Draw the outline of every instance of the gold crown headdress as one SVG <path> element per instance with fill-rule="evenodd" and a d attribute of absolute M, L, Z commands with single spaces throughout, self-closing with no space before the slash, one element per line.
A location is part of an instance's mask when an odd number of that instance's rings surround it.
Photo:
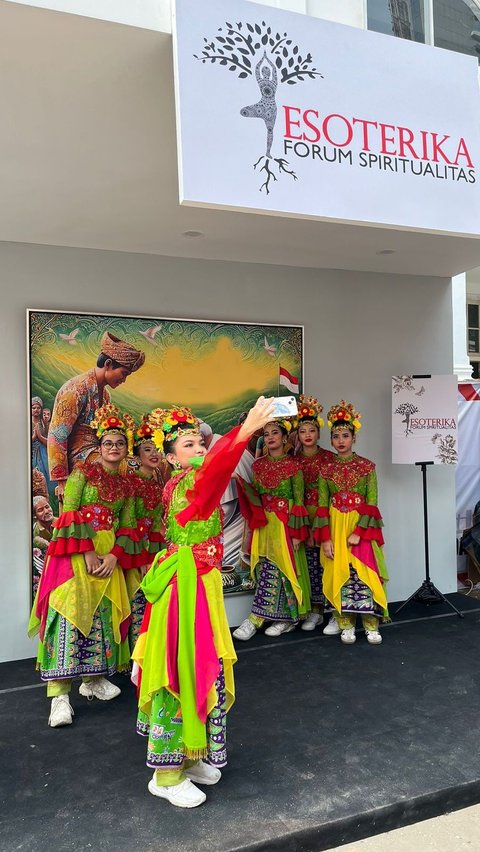
<path fill-rule="evenodd" d="M 95 430 L 97 438 L 100 440 L 107 431 L 116 431 L 121 432 L 126 436 L 130 453 L 130 446 L 132 442 L 133 432 L 135 425 L 134 421 L 130 414 L 126 413 L 121 415 L 119 409 L 110 402 L 105 404 L 96 410 L 94 418 L 90 423 L 90 428 Z"/>
<path fill-rule="evenodd" d="M 140 424 L 134 426 L 133 430 L 127 436 L 129 440 L 129 454 L 132 455 L 135 447 L 147 441 L 154 441 L 154 434 L 155 428 L 150 424 L 149 419 L 150 415 L 144 414 L 142 417 Z"/>
<path fill-rule="evenodd" d="M 336 422 L 343 421 L 353 428 L 354 431 L 358 431 L 361 427 L 360 418 L 361 420 L 361 415 L 351 403 L 347 403 L 345 400 L 341 400 L 339 404 L 334 405 L 329 409 L 327 417 L 327 422 L 330 429 L 334 426 Z"/>
<path fill-rule="evenodd" d="M 152 438 L 157 449 L 163 451 L 164 441 L 173 441 L 186 434 L 200 434 L 200 421 L 193 414 L 188 407 L 177 407 L 170 409 L 155 408 L 150 414 L 148 418 L 148 423 L 153 430 L 153 434 Z"/>
<path fill-rule="evenodd" d="M 319 429 L 324 426 L 324 421 L 321 415 L 323 407 L 315 397 L 301 394 L 298 399 L 298 413 L 295 418 L 293 423 L 295 430 L 303 422 L 310 421 L 316 424 Z"/>
<path fill-rule="evenodd" d="M 288 433 L 292 430 L 292 422 L 290 418 L 280 417 L 272 417 L 265 426 L 269 423 L 273 423 L 277 424 L 281 427 Z"/>

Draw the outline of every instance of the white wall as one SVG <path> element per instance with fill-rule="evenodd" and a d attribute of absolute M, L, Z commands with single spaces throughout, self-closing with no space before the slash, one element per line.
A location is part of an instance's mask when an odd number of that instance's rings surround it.
<path fill-rule="evenodd" d="M 475 299 L 480 298 L 480 269 L 477 268 L 466 273 L 466 297 L 471 296 Z"/>
<path fill-rule="evenodd" d="M 472 370 L 467 349 L 467 317 L 466 310 L 467 288 L 467 277 L 464 272 L 463 274 L 452 277 L 452 309 L 453 345 L 454 371 L 457 376 L 459 382 L 468 382 L 471 380 Z"/>
<path fill-rule="evenodd" d="M 366 0 L 250 0 L 259 4 L 273 7 L 288 11 L 305 14 L 314 17 L 322 18 L 351 26 L 366 28 Z"/>
<path fill-rule="evenodd" d="M 0 356 L 3 367 L 1 469 L 3 476 L 0 511 L 2 548 L 0 555 L 0 653 L 5 661 L 32 656 L 34 647 L 25 634 L 29 611 L 30 564 L 29 559 L 28 436 L 29 410 L 27 402 L 25 333 L 26 307 L 219 319 L 305 324 L 306 391 L 318 395 L 326 409 L 342 396 L 353 400 L 364 416 L 357 451 L 376 460 L 379 469 L 381 506 L 386 524 L 387 557 L 391 575 L 390 600 L 403 599 L 419 585 L 423 570 L 423 538 L 420 470 L 411 467 L 390 465 L 390 378 L 393 373 L 452 373 L 451 280 L 189 260 L 157 256 L 4 243 L 0 243 L 0 285 L 3 296 Z M 431 560 L 433 579 L 445 593 L 456 588 L 455 543 L 455 502 L 453 471 L 439 468 L 429 470 L 432 527 Z"/>
<path fill-rule="evenodd" d="M 165 32 L 171 32 L 171 0 L 0 0 L 0 2 L 12 2 L 109 21 Z M 348 25 L 366 28 L 366 0 L 252 0 L 256 3 L 325 19 Z"/>
<path fill-rule="evenodd" d="M 4 2 L 11 2 L 20 4 L 102 20 L 115 22 L 141 28 L 167 32 L 171 32 L 170 0 L 0 0 L 0 4 Z"/>

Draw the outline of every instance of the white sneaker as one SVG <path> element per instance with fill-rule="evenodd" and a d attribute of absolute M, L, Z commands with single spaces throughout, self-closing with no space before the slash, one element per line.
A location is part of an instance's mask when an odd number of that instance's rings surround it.
<path fill-rule="evenodd" d="M 197 788 L 188 778 L 176 785 L 168 786 L 158 786 L 155 782 L 155 772 L 148 784 L 148 789 L 151 794 L 158 797 L 167 799 L 172 805 L 183 808 L 192 808 L 197 807 L 207 800 L 205 793 Z"/>
<path fill-rule="evenodd" d="M 257 631 L 257 629 L 253 623 L 247 617 L 233 632 L 233 637 L 239 640 L 243 641 L 247 641 L 254 636 Z"/>
<path fill-rule="evenodd" d="M 367 630 L 366 628 L 365 632 L 367 640 L 369 644 L 381 644 L 383 640 L 381 635 L 378 630 Z"/>
<path fill-rule="evenodd" d="M 185 770 L 185 773 L 190 780 L 196 783 L 207 785 L 215 785 L 220 779 L 222 774 L 219 769 L 199 759 L 197 762 Z"/>
<path fill-rule="evenodd" d="M 352 627 L 341 631 L 341 641 L 345 644 L 355 644 L 356 640 L 355 628 Z"/>
<path fill-rule="evenodd" d="M 293 631 L 298 625 L 287 622 L 274 622 L 264 631 L 265 635 L 272 636 L 276 637 L 281 635 L 281 634 Z"/>
<path fill-rule="evenodd" d="M 305 631 L 313 631 L 317 626 L 323 624 L 323 615 L 319 613 L 315 612 L 311 612 L 307 617 L 301 624 L 301 629 Z"/>
<path fill-rule="evenodd" d="M 78 692 L 83 696 L 91 700 L 95 697 L 100 700 L 108 701 L 118 696 L 121 692 L 120 688 L 115 685 L 103 677 L 96 677 L 89 681 L 82 681 Z"/>
<path fill-rule="evenodd" d="M 339 635 L 342 632 L 334 616 L 331 616 L 329 621 L 326 626 L 323 630 L 323 634 L 329 636 Z"/>
<path fill-rule="evenodd" d="M 73 708 L 71 707 L 68 694 L 64 694 L 51 699 L 51 708 L 48 721 L 48 725 L 52 727 L 58 727 L 72 724 L 74 712 Z"/>

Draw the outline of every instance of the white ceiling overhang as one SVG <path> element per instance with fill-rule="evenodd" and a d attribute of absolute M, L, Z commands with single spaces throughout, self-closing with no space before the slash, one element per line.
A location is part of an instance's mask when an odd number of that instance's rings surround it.
<path fill-rule="evenodd" d="M 174 97 L 171 36 L 166 33 L 0 1 L 0 113 L 2 117 L 0 139 L 0 240 L 282 265 L 448 276 L 480 265 L 480 239 L 327 222 L 185 207 L 178 204 Z M 202 236 L 195 238 L 183 236 L 186 231 L 200 231 Z"/>

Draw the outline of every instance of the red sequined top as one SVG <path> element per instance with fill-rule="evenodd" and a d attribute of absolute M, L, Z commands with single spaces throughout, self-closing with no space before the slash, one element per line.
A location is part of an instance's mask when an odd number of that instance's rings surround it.
<path fill-rule="evenodd" d="M 323 448 L 319 448 L 315 454 L 310 456 L 305 455 L 300 451 L 296 457 L 300 464 L 303 473 L 305 486 L 305 507 L 313 506 L 316 508 L 318 504 L 318 480 L 326 463 L 335 459 L 335 454 Z"/>
<path fill-rule="evenodd" d="M 319 543 L 330 539 L 329 512 L 332 507 L 343 513 L 357 511 L 359 517 L 353 532 L 366 540 L 375 541 L 380 545 L 384 544 L 381 529 L 383 522 L 377 505 L 378 491 L 375 464 L 371 461 L 354 453 L 347 458 L 336 455 L 324 464 L 318 482 L 318 506 L 313 524 L 315 540 Z"/>

